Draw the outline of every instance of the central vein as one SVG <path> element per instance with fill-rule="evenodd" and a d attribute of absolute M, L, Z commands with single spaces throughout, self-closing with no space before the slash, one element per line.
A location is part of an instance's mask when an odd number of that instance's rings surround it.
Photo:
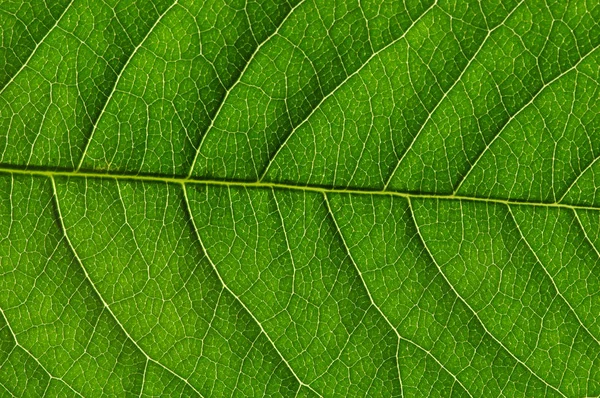
<path fill-rule="evenodd" d="M 6 173 L 16 175 L 41 176 L 48 177 L 92 178 L 150 182 L 157 182 L 179 184 L 194 184 L 220 186 L 253 188 L 278 189 L 324 193 L 331 193 L 365 195 L 393 196 L 406 198 L 423 199 L 454 200 L 472 201 L 510 205 L 523 205 L 560 208 L 579 210 L 600 210 L 599 206 L 570 204 L 551 202 L 540 202 L 515 199 L 489 198 L 449 194 L 403 192 L 388 190 L 364 189 L 353 187 L 331 187 L 260 181 L 239 181 L 163 176 L 106 173 L 95 171 L 54 171 L 17 168 L 12 168 L 0 165 L 0 173 Z"/>

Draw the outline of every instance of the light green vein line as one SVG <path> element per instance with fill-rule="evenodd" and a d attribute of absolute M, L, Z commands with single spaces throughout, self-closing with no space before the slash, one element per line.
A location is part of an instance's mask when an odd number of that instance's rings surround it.
<path fill-rule="evenodd" d="M 335 217 L 332 209 L 330 205 L 327 193 L 323 193 L 324 203 L 325 203 L 328 215 L 331 218 L 336 229 L 336 232 L 339 236 L 347 255 L 359 277 L 362 285 L 368 297 L 371 304 L 394 332 L 398 339 L 398 344 L 402 338 L 397 330 L 387 317 L 375 303 L 374 299 L 372 297 L 361 272 L 353 258 L 350 252 L 349 246 L 347 244 Z M 401 376 L 399 359 L 397 354 L 396 357 L 396 364 L 401 392 L 401 396 L 404 397 L 404 390 Z M 397 353 L 398 355 L 398 346 L 397 348 Z"/>
<path fill-rule="evenodd" d="M 120 71 L 115 81 L 109 94 L 104 102 L 104 104 L 93 125 L 92 130 L 84 148 L 83 152 L 76 168 L 76 170 L 81 169 L 89 148 L 100 120 L 104 114 L 106 109 L 111 101 L 112 97 L 116 90 L 120 80 L 128 66 L 130 62 L 138 52 L 153 31 L 160 22 L 169 12 L 172 8 L 178 4 L 178 0 L 175 0 L 173 4 L 170 6 L 161 14 L 158 17 L 139 44 L 135 47 L 123 66 Z"/>
<path fill-rule="evenodd" d="M 570 193 L 571 189 L 575 186 L 582 176 L 583 176 L 596 164 L 599 159 L 600 161 L 600 156 L 596 156 L 577 176 L 569 185 L 561 196 L 558 200 L 557 202 L 562 202 L 565 198 Z M 569 114 L 570 118 L 571 114 Z"/>
<path fill-rule="evenodd" d="M 507 204 L 508 211 L 516 227 L 521 239 L 523 240 L 526 245 L 528 249 L 534 256 L 537 261 L 540 265 L 544 272 L 550 280 L 559 297 L 565 302 L 571 311 L 574 315 L 580 325 L 592 338 L 600 346 L 600 341 L 596 337 L 585 325 L 580 318 L 578 314 L 567 299 L 564 296 L 551 275 L 548 271 L 546 267 L 542 262 L 535 251 L 531 246 L 522 231 L 516 218 L 513 213 L 511 206 Z"/>
<path fill-rule="evenodd" d="M 587 241 L 590 245 L 595 253 L 600 259 L 600 253 L 596 247 L 592 240 L 589 236 L 581 221 L 581 220 L 577 211 L 573 210 L 574 215 L 579 227 L 580 227 Z"/>
<path fill-rule="evenodd" d="M 143 373 L 141 387 L 139 396 L 140 398 L 143 396 L 144 388 L 146 377 L 147 372 L 148 368 L 148 363 L 149 365 L 150 360 L 147 358 Z"/>
<path fill-rule="evenodd" d="M 251 317 L 258 326 L 280 358 L 290 371 L 301 387 L 304 386 L 319 396 L 323 397 L 309 385 L 303 382 L 295 372 L 289 363 L 277 348 L 270 336 L 267 334 L 262 325 L 244 303 L 225 283 L 220 274 L 216 266 L 205 247 L 202 239 L 201 238 L 192 213 L 185 183 L 180 182 L 183 190 L 186 206 L 196 237 L 206 257 L 222 285 L 224 289 L 228 291 L 231 295 L 244 309 Z"/>
<path fill-rule="evenodd" d="M 420 137 L 422 132 L 429 123 L 433 116 L 457 84 L 462 81 L 462 79 L 465 74 L 470 68 L 479 54 L 494 32 L 501 27 L 504 26 L 507 21 L 522 4 L 525 0 L 521 0 L 506 16 L 503 21 L 487 32 L 486 36 L 482 41 L 473 55 L 454 82 L 452 84 L 443 94 L 432 110 L 428 114 L 426 119 L 422 124 L 409 145 L 397 162 L 393 170 L 384 185 L 384 190 L 386 190 L 393 179 L 397 171 L 404 159 L 411 150 L 419 137 Z"/>
<path fill-rule="evenodd" d="M 55 180 L 53 176 L 49 176 L 52 183 L 53 195 L 57 208 L 59 224 L 63 234 L 71 251 L 75 257 L 85 275 L 86 280 L 89 282 L 93 290 L 104 306 L 126 336 L 147 359 L 153 362 L 184 382 L 202 398 L 202 395 L 187 379 L 181 376 L 158 361 L 149 356 L 138 344 L 127 331 L 123 324 L 118 319 L 100 293 L 91 279 L 83 263 L 71 242 L 64 223 L 57 192 Z"/>
<path fill-rule="evenodd" d="M 335 217 L 327 196 L 327 193 L 323 193 L 324 199 L 327 209 L 329 215 L 333 221 L 337 232 L 348 256 L 355 269 L 358 274 L 362 284 L 372 305 L 396 334 L 398 341 L 403 340 L 415 346 L 423 351 L 428 355 L 445 371 L 458 383 L 469 396 L 473 398 L 471 394 L 454 373 L 447 369 L 431 352 L 415 342 L 401 335 L 388 318 L 376 304 L 370 293 L 361 271 L 353 258 L 348 245 L 347 244 Z M 400 366 L 398 357 L 397 355 L 396 360 L 398 368 L 398 374 L 403 397 L 404 395 L 402 381 L 400 377 Z"/>
<path fill-rule="evenodd" d="M 592 49 L 582 57 L 572 66 L 559 74 L 547 83 L 544 84 L 531 98 L 528 102 L 524 104 L 514 113 L 509 118 L 481 152 L 470 166 L 466 173 L 459 180 L 454 191 L 455 193 L 459 192 L 461 187 L 479 162 L 491 147 L 497 139 L 501 136 L 503 131 L 510 125 L 512 121 L 516 119 L 520 113 L 529 108 L 530 105 L 549 87 L 566 75 L 573 71 L 576 71 L 578 66 L 583 62 L 600 47 L 600 44 Z M 565 195 L 571 188 L 570 186 L 565 193 Z M 563 199 L 564 195 L 559 200 L 559 201 Z"/>
<path fill-rule="evenodd" d="M 539 380 L 548 387 L 560 394 L 561 396 L 566 397 L 557 387 L 551 385 L 538 375 L 524 362 L 517 357 L 498 339 L 490 332 L 480 318 L 478 314 L 470 305 L 456 290 L 450 282 L 435 259 L 422 235 L 416 219 L 411 200 L 408 197 L 408 203 L 411 216 L 419 238 L 431 260 L 446 283 L 457 297 L 473 314 L 487 335 L 488 335 L 516 361 L 531 373 L 531 375 Z"/>
<path fill-rule="evenodd" d="M 498 203 L 503 204 L 526 205 L 547 208 L 560 208 L 578 210 L 587 210 L 600 211 L 600 207 L 591 205 L 582 205 L 551 202 L 537 202 L 512 199 L 489 198 L 459 195 L 418 193 L 395 191 L 370 190 L 366 189 L 325 187 L 310 185 L 298 185 L 283 183 L 234 181 L 199 179 L 192 179 L 177 177 L 113 174 L 94 172 L 56 171 L 33 170 L 19 169 L 0 166 L 0 174 L 5 173 L 15 175 L 40 176 L 51 178 L 61 177 L 80 178 L 94 178 L 112 180 L 121 180 L 143 182 L 157 182 L 179 184 L 193 184 L 213 186 L 242 187 L 253 189 L 280 189 L 307 192 L 386 196 L 421 199 L 452 200 L 459 200 L 480 202 L 493 204 Z"/>
<path fill-rule="evenodd" d="M 291 8 L 287 15 L 283 18 L 279 25 L 272 34 L 268 36 L 265 40 L 258 45 L 246 63 L 243 69 L 233 84 L 228 88 L 215 113 L 211 120 L 210 124 L 201 139 L 186 178 L 191 178 L 195 166 L 205 140 L 208 135 L 228 98 L 233 89 L 239 84 L 249 66 L 255 58 L 257 54 L 264 45 L 277 35 L 281 28 L 285 23 L 293 12 L 299 8 L 306 0 L 300 0 L 295 6 Z"/>
<path fill-rule="evenodd" d="M 283 233 L 285 238 L 287 251 L 289 255 L 292 265 L 293 270 L 291 288 L 292 286 L 291 294 L 284 308 L 286 308 L 290 305 L 292 298 L 295 294 L 296 276 L 296 271 L 297 269 L 292 250 L 289 241 L 288 234 L 286 230 L 284 219 L 277 199 L 276 190 L 272 188 L 271 191 L 276 206 L 277 212 L 282 228 Z"/>
<path fill-rule="evenodd" d="M 40 40 L 35 46 L 29 56 L 21 66 L 19 69 L 11 78 L 0 90 L 0 96 L 4 91 L 15 79 L 22 71 L 28 64 L 39 48 L 48 36 L 52 33 L 74 2 L 76 0 L 71 0 L 69 4 L 65 8 L 55 23 L 48 31 Z"/>
<path fill-rule="evenodd" d="M 375 52 L 356 70 L 350 74 L 334 88 L 331 92 L 324 96 L 303 120 L 296 125 L 270 158 L 267 163 L 263 171 L 258 179 L 259 182 L 262 182 L 268 173 L 271 166 L 274 162 L 281 150 L 286 146 L 290 139 L 299 128 L 308 121 L 315 112 L 320 109 L 322 105 L 328 98 L 332 96 L 352 78 L 360 73 L 374 58 L 405 38 L 415 25 L 437 5 L 437 0 L 433 4 L 424 11 L 418 18 L 413 21 L 409 27 L 405 30 L 403 34 Z"/>
<path fill-rule="evenodd" d="M 10 395 L 11 397 L 15 397 L 16 398 L 16 396 L 10 391 L 9 391 L 7 387 L 3 385 L 1 381 L 0 383 L 0 387 L 2 387 L 6 393 Z"/>
<path fill-rule="evenodd" d="M 53 379 L 59 380 L 65 384 L 70 389 L 76 394 L 81 397 L 83 397 L 79 392 L 74 389 L 67 383 L 61 378 L 52 375 L 52 373 L 48 371 L 36 357 L 28 350 L 22 345 L 18 341 L 16 335 L 12 329 L 8 320 L 2 308 L 0 306 L 0 314 L 4 319 L 7 327 L 14 341 L 15 346 L 19 347 L 39 365 L 47 374 L 49 378 L 48 384 L 50 384 Z"/>

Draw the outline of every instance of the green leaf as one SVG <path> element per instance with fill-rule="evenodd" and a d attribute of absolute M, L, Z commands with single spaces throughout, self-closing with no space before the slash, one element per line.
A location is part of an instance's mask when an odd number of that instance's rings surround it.
<path fill-rule="evenodd" d="M 383 1 L 377 0 L 126 0 L 1 1 L 0 5 L 0 396 L 345 396 L 600 397 L 600 152 L 600 3 L 593 0 L 466 0 Z"/>

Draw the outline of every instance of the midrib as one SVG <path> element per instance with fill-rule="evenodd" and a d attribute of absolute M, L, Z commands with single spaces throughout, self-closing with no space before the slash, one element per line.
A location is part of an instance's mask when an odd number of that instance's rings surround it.
<path fill-rule="evenodd" d="M 0 173 L 19 175 L 55 177 L 90 178 L 110 179 L 145 182 L 157 182 L 177 184 L 192 184 L 216 186 L 276 189 L 290 190 L 307 192 L 330 193 L 387 196 L 418 199 L 458 200 L 511 205 L 527 205 L 532 206 L 562 208 L 576 210 L 600 210 L 600 207 L 585 205 L 579 205 L 530 201 L 514 199 L 488 198 L 459 195 L 404 192 L 399 191 L 350 188 L 340 188 L 311 185 L 296 185 L 288 183 L 240 181 L 178 177 L 108 173 L 93 171 L 72 171 L 29 169 L 23 167 L 2 165 L 0 169 Z"/>

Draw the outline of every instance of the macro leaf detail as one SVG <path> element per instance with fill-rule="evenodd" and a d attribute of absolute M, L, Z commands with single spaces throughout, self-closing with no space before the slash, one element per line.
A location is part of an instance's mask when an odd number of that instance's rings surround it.
<path fill-rule="evenodd" d="M 467 0 L 380 1 L 376 0 L 213 0 L 31 1 L 11 0 L 0 3 L 0 396 L 211 396 L 600 397 L 600 6 L 594 0 Z"/>

